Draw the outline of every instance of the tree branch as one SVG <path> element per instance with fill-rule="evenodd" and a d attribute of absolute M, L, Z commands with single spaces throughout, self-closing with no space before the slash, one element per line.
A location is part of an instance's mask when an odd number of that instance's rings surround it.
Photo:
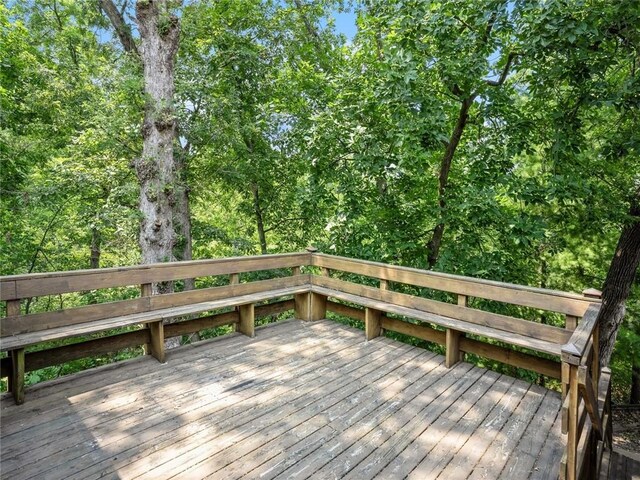
<path fill-rule="evenodd" d="M 140 53 L 138 50 L 131 32 L 131 28 L 125 21 L 122 12 L 118 10 L 118 9 L 112 0 L 98 0 L 101 10 L 106 14 L 115 30 L 118 37 L 123 47 L 126 52 L 134 55 L 135 57 L 140 58 Z"/>
<path fill-rule="evenodd" d="M 512 65 L 513 61 L 517 54 L 511 51 L 508 56 L 507 61 L 499 78 L 497 81 L 495 80 L 486 79 L 485 81 L 487 85 L 497 87 L 503 85 L 508 75 Z"/>

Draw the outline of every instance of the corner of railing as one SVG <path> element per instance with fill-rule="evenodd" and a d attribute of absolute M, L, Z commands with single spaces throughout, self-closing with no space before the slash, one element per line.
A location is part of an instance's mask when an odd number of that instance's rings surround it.
<path fill-rule="evenodd" d="M 606 446 L 610 414 L 607 410 L 606 393 L 610 389 L 608 373 L 600 366 L 599 351 L 599 342 L 600 334 L 599 315 L 601 307 L 601 292 L 594 289 L 583 290 L 583 296 L 590 301 L 581 321 L 576 327 L 567 343 L 561 347 L 563 404 L 562 409 L 562 430 L 566 437 L 566 450 L 562 460 L 561 478 L 573 480 L 581 477 L 581 468 L 585 465 L 584 458 L 593 463 L 588 467 L 598 472 L 602 456 L 600 454 L 591 459 L 586 450 L 597 444 L 599 452 Z M 591 421 L 588 429 L 584 430 L 585 418 L 588 414 Z"/>

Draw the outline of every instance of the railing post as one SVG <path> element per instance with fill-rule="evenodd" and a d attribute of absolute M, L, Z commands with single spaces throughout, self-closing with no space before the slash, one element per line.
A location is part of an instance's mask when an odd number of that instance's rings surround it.
<path fill-rule="evenodd" d="M 165 363 L 164 329 L 163 320 L 146 323 L 146 327 L 149 331 L 150 335 L 150 343 L 145 345 L 145 354 L 150 354 L 160 362 Z M 141 284 L 141 297 L 151 297 L 153 294 L 153 288 L 151 283 Z"/>
<path fill-rule="evenodd" d="M 255 337 L 255 314 L 254 305 L 252 302 L 251 304 L 239 305 L 239 313 L 240 319 L 238 325 L 238 331 L 243 334 L 250 337 Z"/>
<path fill-rule="evenodd" d="M 12 368 L 11 382 L 11 387 L 14 400 L 17 405 L 24 403 L 25 373 L 25 352 L 24 348 L 19 348 L 17 349 L 11 350 Z"/>
<path fill-rule="evenodd" d="M 365 310 L 365 325 L 366 341 L 371 340 L 381 335 L 381 312 L 372 308 L 366 307 Z"/>
<path fill-rule="evenodd" d="M 24 403 L 25 375 L 25 352 L 24 348 L 19 348 L 11 351 L 12 369 L 9 379 L 9 388 L 12 393 L 14 400 L 17 405 Z M 14 300 L 10 300 L 6 302 L 7 312 L 7 316 L 18 316 L 21 312 L 21 303 L 19 299 Z"/>
<path fill-rule="evenodd" d="M 578 317 L 573 315 L 570 315 L 566 314 L 565 317 L 565 329 L 570 330 L 575 330 L 577 326 L 578 322 Z"/>
<path fill-rule="evenodd" d="M 460 340 L 463 332 L 448 328 L 446 329 L 445 348 L 445 365 L 448 369 L 464 359 L 464 353 L 460 351 Z M 468 303 L 468 297 L 465 295 L 458 295 L 458 306 L 467 307 Z"/>
<path fill-rule="evenodd" d="M 578 367 L 575 365 L 569 365 L 569 382 L 568 393 L 569 397 L 568 420 L 567 445 L 566 456 L 566 480 L 577 480 L 577 456 L 578 442 L 579 410 L 578 412 L 579 402 Z"/>
<path fill-rule="evenodd" d="M 314 321 L 326 318 L 327 306 L 327 296 L 312 292 L 308 292 L 294 295 L 294 315 L 296 319 L 308 321 Z M 331 271 L 327 268 L 322 268 L 320 273 L 324 276 L 329 276 Z M 300 267 L 293 267 L 292 272 L 293 275 L 299 275 L 301 271 Z M 308 248 L 307 250 L 313 253 L 315 249 Z"/>
<path fill-rule="evenodd" d="M 229 285 L 236 285 L 240 283 L 240 277 L 238 273 L 233 273 L 229 275 Z M 235 332 L 239 332 L 239 323 L 234 323 L 233 325 L 233 329 Z M 238 311 L 238 307 L 233 307 L 236 312 Z"/>

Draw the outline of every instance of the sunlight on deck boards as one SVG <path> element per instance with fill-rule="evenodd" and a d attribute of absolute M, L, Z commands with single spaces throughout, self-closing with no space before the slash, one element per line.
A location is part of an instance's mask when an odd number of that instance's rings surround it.
<path fill-rule="evenodd" d="M 560 431 L 560 396 L 555 392 L 463 363 L 446 370 L 442 356 L 382 337 L 365 343 L 364 332 L 329 321 L 313 322 L 287 321 L 256 330 L 256 338 L 235 334 L 168 352 L 166 365 L 146 356 L 93 370 L 29 388 L 26 403 L 16 407 L 6 395 L 2 398 L 1 427 L 1 476 L 8 479 L 167 478 L 267 478 L 376 478 L 455 479 L 474 478 L 556 479 L 563 450 Z"/>

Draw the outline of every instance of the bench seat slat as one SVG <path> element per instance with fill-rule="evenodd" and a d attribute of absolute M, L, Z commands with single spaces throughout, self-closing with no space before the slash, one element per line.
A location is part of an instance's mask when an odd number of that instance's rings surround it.
<path fill-rule="evenodd" d="M 305 285 L 272 290 L 247 295 L 243 295 L 212 301 L 198 303 L 190 305 L 168 308 L 116 317 L 46 330 L 7 336 L 0 339 L 0 350 L 5 351 L 34 345 L 42 342 L 90 334 L 135 324 L 166 320 L 182 316 L 203 313 L 208 311 L 231 306 L 243 305 L 262 301 L 281 296 L 291 295 L 308 291 L 309 287 Z"/>
<path fill-rule="evenodd" d="M 518 334 L 483 326 L 406 307 L 399 306 L 368 298 L 313 285 L 311 291 L 324 295 L 378 310 L 400 315 L 435 324 L 439 326 L 494 339 L 510 344 L 554 355 L 560 355 L 562 346 L 558 344 Z"/>

